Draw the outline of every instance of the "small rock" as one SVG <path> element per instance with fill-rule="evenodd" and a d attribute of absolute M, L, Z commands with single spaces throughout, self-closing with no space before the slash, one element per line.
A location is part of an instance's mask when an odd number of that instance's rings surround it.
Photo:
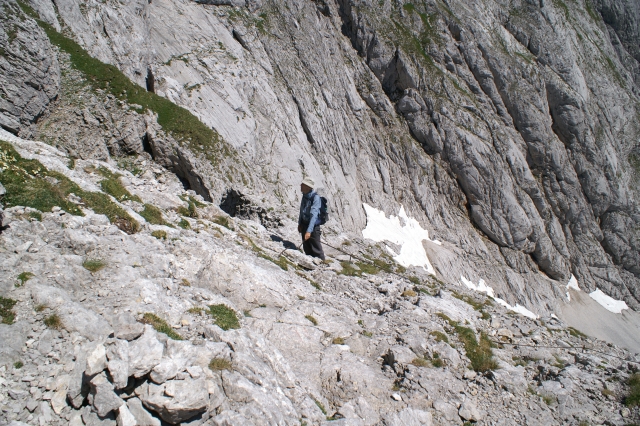
<path fill-rule="evenodd" d="M 93 376 L 99 373 L 104 370 L 107 366 L 106 352 L 105 348 L 103 344 L 97 344 L 88 354 L 87 356 L 85 374 L 88 376 Z"/>
<path fill-rule="evenodd" d="M 164 347 L 162 343 L 158 341 L 156 331 L 150 325 L 146 325 L 142 336 L 129 344 L 129 374 L 137 378 L 141 377 L 148 373 L 161 361 L 164 351 Z"/>
<path fill-rule="evenodd" d="M 161 385 L 149 384 L 145 392 L 139 396 L 145 406 L 156 412 L 164 420 L 170 423 L 175 424 L 189 419 L 200 413 L 206 411 L 209 401 L 209 395 L 204 379 L 186 379 L 169 381 Z"/>
<path fill-rule="evenodd" d="M 127 401 L 127 406 L 130 412 L 134 417 L 138 425 L 159 426 L 161 425 L 161 421 L 152 416 L 143 406 L 141 402 L 138 398 L 132 398 Z"/>
<path fill-rule="evenodd" d="M 37 401 L 33 399 L 29 399 L 26 404 L 26 407 L 29 412 L 33 412 L 37 407 L 38 405 Z"/>
<path fill-rule="evenodd" d="M 118 409 L 117 426 L 136 426 L 138 423 L 135 417 L 130 411 L 127 406 L 127 404 L 122 404 Z"/>
<path fill-rule="evenodd" d="M 463 376 L 465 380 L 473 380 L 477 377 L 477 373 L 475 371 L 471 370 L 466 370 Z"/>
<path fill-rule="evenodd" d="M 402 397 L 397 393 L 394 393 L 390 396 L 396 401 L 402 401 Z"/>
<path fill-rule="evenodd" d="M 110 412 L 120 407 L 125 402 L 117 396 L 113 390 L 113 385 L 108 380 L 105 373 L 103 372 L 92 379 L 90 383 L 91 387 L 91 393 L 93 397 L 93 407 L 100 417 L 104 417 Z"/>
<path fill-rule="evenodd" d="M 483 416 L 481 412 L 478 410 L 476 405 L 470 400 L 466 400 L 466 401 L 462 403 L 458 412 L 459 416 L 465 420 L 472 421 L 476 422 L 482 420 Z"/>
<path fill-rule="evenodd" d="M 134 317 L 128 312 L 124 312 L 119 315 L 113 319 L 114 333 L 116 338 L 130 341 L 135 339 L 139 337 L 144 331 L 144 325 L 136 321 Z"/>

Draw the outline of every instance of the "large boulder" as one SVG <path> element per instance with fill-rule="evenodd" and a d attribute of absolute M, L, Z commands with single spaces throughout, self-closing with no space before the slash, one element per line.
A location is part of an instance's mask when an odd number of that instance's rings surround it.
<path fill-rule="evenodd" d="M 209 395 L 204 378 L 194 379 L 189 378 L 184 380 L 173 380 L 157 385 L 152 383 L 143 385 L 140 391 L 139 397 L 143 404 L 149 409 L 155 412 L 165 421 L 172 424 L 176 424 L 189 419 L 200 413 L 206 411 L 209 403 Z"/>

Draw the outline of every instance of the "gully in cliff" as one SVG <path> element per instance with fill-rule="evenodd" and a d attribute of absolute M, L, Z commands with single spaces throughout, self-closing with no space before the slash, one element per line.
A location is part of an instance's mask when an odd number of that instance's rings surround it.
<path fill-rule="evenodd" d="M 326 200 L 319 196 L 314 189 L 315 183 L 311 178 L 308 177 L 303 179 L 300 187 L 303 195 L 301 200 L 300 211 L 298 222 L 298 230 L 302 235 L 303 243 L 303 247 L 305 254 L 325 260 L 325 257 L 321 242 L 321 233 L 320 226 L 326 222 Z"/>

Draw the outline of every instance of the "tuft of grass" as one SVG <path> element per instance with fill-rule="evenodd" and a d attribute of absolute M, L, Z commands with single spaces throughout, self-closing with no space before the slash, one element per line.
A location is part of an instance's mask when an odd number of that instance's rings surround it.
<path fill-rule="evenodd" d="M 235 329 L 240 329 L 240 324 L 238 318 L 234 310 L 230 308 L 223 304 L 218 304 L 214 305 L 210 305 L 208 313 L 213 317 L 215 322 L 218 326 L 224 330 Z"/>
<path fill-rule="evenodd" d="M 401 296 L 409 298 L 418 296 L 417 295 L 417 294 L 414 290 L 408 289 L 402 292 Z"/>
<path fill-rule="evenodd" d="M 153 205 L 149 204 L 144 204 L 144 208 L 139 214 L 149 223 L 155 225 L 166 225 L 161 210 L 157 207 Z"/>
<path fill-rule="evenodd" d="M 373 335 L 373 333 L 369 331 L 363 331 L 362 334 L 366 337 L 371 338 Z"/>
<path fill-rule="evenodd" d="M 14 368 L 19 369 L 23 367 L 24 365 L 24 364 L 21 360 L 17 361 L 13 364 Z"/>
<path fill-rule="evenodd" d="M 82 266 L 89 271 L 93 273 L 97 272 L 105 267 L 107 264 L 106 262 L 100 259 L 87 259 L 83 262 Z"/>
<path fill-rule="evenodd" d="M 191 228 L 190 224 L 187 220 L 183 219 L 181 219 L 178 224 L 179 227 L 183 229 L 189 229 Z"/>
<path fill-rule="evenodd" d="M 33 212 L 29 212 L 29 217 L 36 220 L 41 222 L 42 220 L 42 214 L 43 213 L 35 211 L 37 212 L 31 211 Z"/>
<path fill-rule="evenodd" d="M 130 201 L 142 202 L 142 200 L 137 196 L 132 195 L 122 184 L 119 179 L 121 175 L 114 173 L 103 167 L 97 170 L 105 178 L 100 183 L 101 189 L 119 201 L 132 200 Z"/>
<path fill-rule="evenodd" d="M 228 217 L 224 216 L 216 216 L 213 220 L 213 222 L 224 227 L 228 229 L 233 230 L 233 229 L 232 225 L 231 225 Z"/>
<path fill-rule="evenodd" d="M 232 370 L 232 363 L 229 361 L 223 358 L 213 358 L 210 362 L 208 366 L 212 371 L 231 370 Z"/>
<path fill-rule="evenodd" d="M 191 283 L 185 278 L 183 278 L 180 283 L 181 286 L 190 287 L 191 285 Z"/>
<path fill-rule="evenodd" d="M 344 345 L 344 338 L 340 337 L 337 337 L 333 339 L 332 344 L 340 345 Z"/>
<path fill-rule="evenodd" d="M 180 215 L 192 218 L 198 218 L 198 214 L 196 205 L 194 202 L 190 201 L 188 203 L 188 207 L 180 206 L 177 211 Z"/>
<path fill-rule="evenodd" d="M 587 335 L 572 327 L 568 327 L 568 330 L 571 336 L 583 339 L 585 339 L 588 337 Z"/>
<path fill-rule="evenodd" d="M 635 373 L 629 377 L 627 383 L 629 387 L 629 394 L 625 397 L 624 401 L 625 405 L 631 407 L 636 406 L 640 406 L 640 373 Z"/>
<path fill-rule="evenodd" d="M 34 277 L 34 274 L 30 272 L 23 272 L 19 274 L 17 278 L 19 282 L 15 284 L 15 287 L 20 287 L 24 285 L 27 281 L 33 277 Z"/>
<path fill-rule="evenodd" d="M 338 273 L 339 274 L 349 276 L 360 276 L 362 272 L 353 267 L 353 264 L 349 262 L 345 261 L 341 261 L 340 264 L 342 268 Z"/>
<path fill-rule="evenodd" d="M 306 315 L 305 318 L 311 322 L 314 326 L 316 326 L 318 325 L 318 321 L 312 316 L 310 315 Z"/>
<path fill-rule="evenodd" d="M 9 325 L 13 323 L 15 319 L 15 314 L 12 309 L 18 301 L 0 296 L 0 316 L 2 320 L 1 323 L 5 324 L 9 324 Z"/>
<path fill-rule="evenodd" d="M 420 284 L 420 281 L 418 277 L 414 276 L 411 276 L 407 279 L 409 279 L 409 281 L 416 285 Z"/>
<path fill-rule="evenodd" d="M 314 401 L 323 414 L 324 415 L 326 416 L 327 414 L 327 412 L 323 404 L 316 400 L 314 400 Z"/>
<path fill-rule="evenodd" d="M 103 193 L 86 191 L 62 174 L 54 171 L 47 170 L 39 161 L 22 158 L 9 143 L 0 141 L 0 179 L 5 187 L 6 191 L 3 201 L 6 207 L 25 206 L 33 208 L 41 212 L 49 211 L 56 206 L 73 215 L 84 216 L 82 209 L 77 205 L 68 200 L 69 195 L 73 194 L 80 198 L 85 206 L 92 209 L 95 213 L 106 215 L 110 221 L 124 231 L 131 234 L 139 231 L 139 224 L 123 209 L 113 202 L 109 196 Z"/>
<path fill-rule="evenodd" d="M 449 340 L 447 335 L 439 331 L 431 331 L 430 334 L 434 336 L 436 341 L 438 342 L 442 342 L 449 343 Z"/>
<path fill-rule="evenodd" d="M 431 364 L 425 359 L 420 357 L 415 357 L 411 363 L 415 366 L 420 367 L 427 367 Z"/>
<path fill-rule="evenodd" d="M 167 235 L 166 231 L 162 230 L 154 230 L 156 231 L 152 231 L 151 234 L 152 236 L 158 239 L 162 239 L 166 240 L 167 239 Z"/>
<path fill-rule="evenodd" d="M 205 311 L 205 309 L 201 307 L 193 307 L 187 310 L 188 313 L 196 315 L 201 313 Z"/>
<path fill-rule="evenodd" d="M 156 331 L 166 334 L 170 338 L 174 340 L 183 340 L 182 336 L 177 333 L 167 324 L 165 320 L 152 313 L 145 313 L 141 321 L 142 323 L 151 325 Z"/>
<path fill-rule="evenodd" d="M 62 328 L 63 325 L 61 319 L 58 314 L 54 313 L 44 319 L 44 324 L 48 327 L 54 329 L 58 329 Z"/>
<path fill-rule="evenodd" d="M 440 357 L 439 353 L 434 351 L 431 361 L 432 366 L 437 368 L 441 368 L 444 366 L 444 362 Z"/>
<path fill-rule="evenodd" d="M 601 394 L 606 397 L 613 396 L 614 394 L 615 393 L 611 390 L 607 389 L 602 389 Z"/>
<path fill-rule="evenodd" d="M 278 260 L 276 260 L 269 256 L 259 251 L 258 256 L 275 264 L 285 271 L 288 271 L 289 262 L 284 256 L 280 256 Z"/>
<path fill-rule="evenodd" d="M 39 304 L 34 307 L 34 311 L 39 313 L 40 312 L 44 311 L 47 307 L 47 305 L 45 304 Z"/>
<path fill-rule="evenodd" d="M 436 315 L 448 322 L 451 327 L 456 331 L 458 338 L 464 346 L 467 357 L 470 359 L 472 368 L 477 372 L 484 372 L 497 369 L 498 365 L 493 356 L 492 350 L 493 344 L 486 333 L 481 332 L 480 341 L 478 341 L 474 332 L 471 328 L 461 326 L 458 322 L 451 320 L 446 314 L 438 313 Z"/>

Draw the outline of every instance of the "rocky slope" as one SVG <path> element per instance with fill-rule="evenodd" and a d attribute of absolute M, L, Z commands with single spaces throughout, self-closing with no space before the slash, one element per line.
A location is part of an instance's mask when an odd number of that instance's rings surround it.
<path fill-rule="evenodd" d="M 8 197 L 15 196 L 16 175 L 25 191 L 51 184 L 55 198 L 37 198 L 43 203 L 62 203 L 44 212 L 27 207 L 6 208 L 8 227 L 1 233 L 0 258 L 3 322 L 0 326 L 0 425 L 149 425 L 172 424 L 206 425 L 331 424 L 358 425 L 457 425 L 467 422 L 497 425 L 609 424 L 622 425 L 640 421 L 638 407 L 630 409 L 621 404 L 628 393 L 627 380 L 638 367 L 639 357 L 613 345 L 588 338 L 552 317 L 535 320 L 509 312 L 488 298 L 433 278 L 419 267 L 405 270 L 392 263 L 377 244 L 340 235 L 328 235 L 329 244 L 364 261 L 350 263 L 350 257 L 333 249 L 326 264 L 314 263 L 293 249 L 284 250 L 296 234 L 294 221 L 286 221 L 277 234 L 252 220 L 234 219 L 182 186 L 175 175 L 145 158 L 128 165 L 137 176 L 109 161 L 74 160 L 44 143 L 25 141 L 4 133 L 0 145 L 0 160 Z M 103 190 L 118 196 L 99 199 Z"/>
<path fill-rule="evenodd" d="M 630 1 L 510 1 L 398 3 L 357 1 L 138 1 L 125 3 L 33 0 L 29 4 L 3 0 L 1 73 L 3 85 L 0 125 L 16 134 L 39 137 L 76 157 L 99 159 L 148 151 L 206 200 L 226 203 L 227 211 L 239 210 L 272 223 L 295 214 L 297 184 L 305 173 L 317 179 L 330 197 L 335 229 L 356 233 L 365 225 L 362 201 L 394 214 L 401 204 L 446 245 L 432 260 L 440 279 L 453 282 L 463 275 L 475 282 L 484 278 L 509 304 L 521 303 L 542 316 L 559 311 L 564 287 L 572 274 L 587 291 L 599 289 L 635 308 L 639 307 L 638 171 L 638 5 Z M 113 65 L 137 85 L 122 90 L 82 57 L 68 43 L 73 39 L 94 58 Z M 206 139 L 168 122 L 179 113 L 157 100 L 166 99 L 189 110 L 209 128 Z M 141 97 L 144 90 L 157 94 L 153 99 Z M 126 111 L 117 110 L 118 101 L 126 101 Z"/>

